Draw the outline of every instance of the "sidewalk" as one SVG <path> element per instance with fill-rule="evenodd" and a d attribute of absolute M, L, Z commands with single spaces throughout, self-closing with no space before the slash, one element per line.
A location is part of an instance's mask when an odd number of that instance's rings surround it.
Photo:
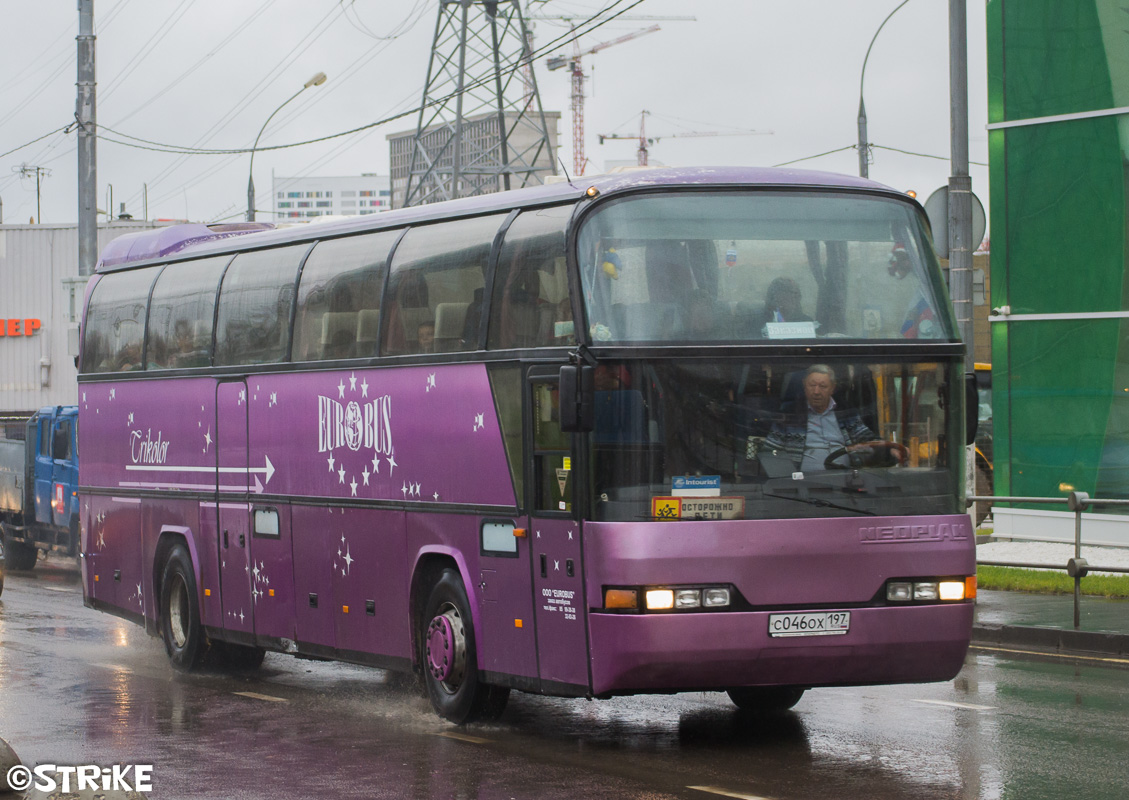
<path fill-rule="evenodd" d="M 978 594 L 972 638 L 974 644 L 1061 654 L 1129 658 L 1129 601 L 1087 596 L 1082 596 L 1080 604 L 1080 628 L 1076 631 L 1073 626 L 1073 596 L 1033 594 L 1018 592 L 981 590 Z"/>
<path fill-rule="evenodd" d="M 1129 601 L 1082 595 L 1080 602 L 1080 627 L 1075 631 L 1073 595 L 1051 595 L 1006 591 L 981 590 L 978 594 L 973 633 L 973 643 L 985 646 L 1061 654 L 1129 658 Z M 977 561 L 1004 561 L 1065 566 L 1066 560 L 1073 555 L 1073 545 L 988 539 L 977 546 Z M 1083 554 L 1094 566 L 1129 567 L 1129 549 L 1083 547 Z"/>

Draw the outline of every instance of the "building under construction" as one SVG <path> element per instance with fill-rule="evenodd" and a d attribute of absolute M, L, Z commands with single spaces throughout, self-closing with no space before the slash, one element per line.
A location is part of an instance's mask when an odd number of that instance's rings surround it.
<path fill-rule="evenodd" d="M 429 166 L 433 174 L 449 176 L 455 168 L 456 154 L 461 165 L 460 175 L 463 185 L 452 196 L 463 196 L 496 192 L 506 189 L 500 156 L 499 113 L 492 111 L 464 119 L 461 128 L 461 146 L 456 150 L 451 144 L 453 130 L 450 123 L 440 122 L 427 127 L 421 133 L 414 129 L 389 135 L 392 208 L 404 208 L 413 154 L 417 140 L 422 146 L 422 150 L 437 159 Z M 520 113 L 507 111 L 506 126 L 508 130 L 507 149 L 511 152 L 532 154 L 529 164 L 512 188 L 544 182 L 545 178 L 556 173 L 556 166 L 560 112 L 543 112 L 549 143 L 547 148 L 538 146 L 542 133 L 538 127 L 517 124 Z M 435 200 L 450 199 L 441 195 L 431 198 Z M 530 173 L 536 180 L 529 181 Z"/>

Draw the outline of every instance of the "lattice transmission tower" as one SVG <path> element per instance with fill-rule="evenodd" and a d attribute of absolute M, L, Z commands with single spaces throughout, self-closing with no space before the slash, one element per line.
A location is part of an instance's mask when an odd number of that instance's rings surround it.
<path fill-rule="evenodd" d="M 530 41 L 518 0 L 441 0 L 418 123 L 414 137 L 392 137 L 392 170 L 394 205 L 411 206 L 539 184 L 555 171 L 555 154 L 532 68 Z"/>

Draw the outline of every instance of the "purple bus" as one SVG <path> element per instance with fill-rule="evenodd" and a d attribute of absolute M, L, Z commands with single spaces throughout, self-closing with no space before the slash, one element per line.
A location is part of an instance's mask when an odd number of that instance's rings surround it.
<path fill-rule="evenodd" d="M 438 714 L 457 723 L 499 715 L 511 690 L 588 698 L 688 690 L 724 690 L 741 709 L 789 709 L 809 687 L 945 680 L 958 673 L 968 647 L 975 594 L 974 536 L 962 497 L 968 380 L 962 373 L 963 353 L 920 205 L 901 193 L 862 179 L 793 170 L 698 167 L 607 176 L 297 227 L 184 225 L 119 238 L 109 245 L 87 290 L 79 382 L 83 580 L 86 605 L 135 621 L 163 639 L 173 667 L 257 667 L 268 650 L 419 673 Z"/>

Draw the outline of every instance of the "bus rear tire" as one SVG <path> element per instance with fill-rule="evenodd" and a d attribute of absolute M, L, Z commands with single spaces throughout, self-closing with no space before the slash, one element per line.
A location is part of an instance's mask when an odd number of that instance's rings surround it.
<path fill-rule="evenodd" d="M 188 553 L 183 544 L 176 544 L 170 552 L 162 572 L 160 602 L 160 630 L 170 662 L 177 671 L 192 671 L 201 665 L 207 652 L 208 644 L 200 622 L 200 609 L 193 567 Z"/>
<path fill-rule="evenodd" d="M 28 571 L 33 569 L 38 559 L 38 547 L 24 542 L 16 542 L 8 540 L 7 531 L 0 526 L 0 534 L 4 539 L 4 546 L 7 570 Z"/>
<path fill-rule="evenodd" d="M 792 708 L 801 698 L 805 691 L 804 687 L 784 686 L 778 687 L 744 687 L 727 689 L 727 693 L 734 704 L 743 711 L 755 713 L 773 713 L 782 712 Z"/>
<path fill-rule="evenodd" d="M 425 686 L 433 707 L 440 716 L 457 724 L 497 718 L 504 711 L 510 689 L 484 684 L 477 669 L 476 645 L 468 599 L 461 578 L 456 570 L 447 567 L 438 577 L 429 595 L 420 618 L 420 658 Z"/>

